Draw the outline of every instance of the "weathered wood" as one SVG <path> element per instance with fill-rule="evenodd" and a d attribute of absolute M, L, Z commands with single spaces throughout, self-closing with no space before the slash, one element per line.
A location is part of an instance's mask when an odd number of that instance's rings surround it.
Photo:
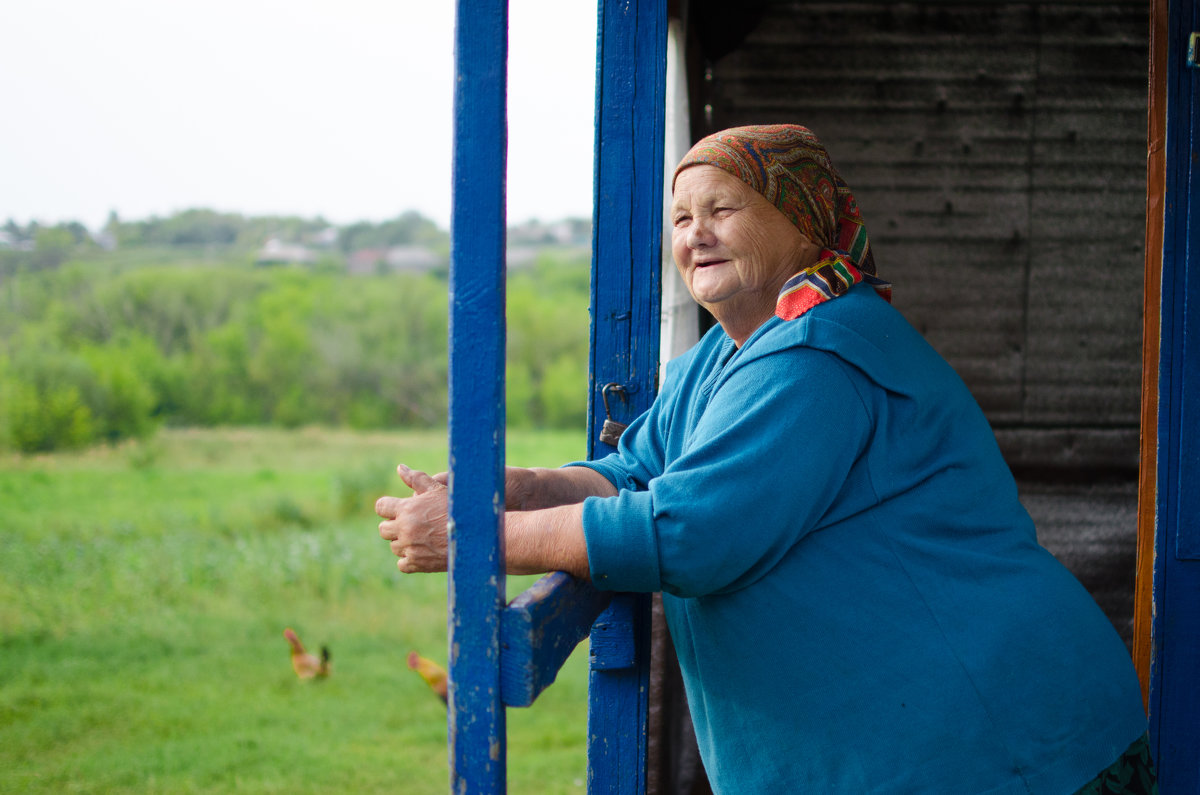
<path fill-rule="evenodd" d="M 666 0 L 601 0 L 599 18 L 595 203 L 588 457 L 601 457 L 613 449 L 597 438 L 606 416 L 600 392 L 608 382 L 622 385 L 624 400 L 608 401 L 613 420 L 627 422 L 649 407 L 657 390 L 659 335 L 660 277 L 667 15 Z M 649 663 L 649 597 L 618 594 L 602 616 L 592 637 L 593 664 L 590 678 L 588 725 L 588 793 L 644 793 L 645 785 L 647 690 Z M 615 653 L 609 640 L 624 637 L 631 654 Z"/>
<path fill-rule="evenodd" d="M 589 679 L 588 752 L 588 791 L 590 795 L 642 795 L 646 787 L 646 763 L 650 630 L 650 594 L 615 594 L 611 605 L 599 618 L 591 636 L 591 666 Z"/>
<path fill-rule="evenodd" d="M 709 106 L 709 119 L 692 137 L 737 124 L 792 121 L 809 125 L 821 136 L 863 210 L 881 274 L 895 283 L 894 303 L 960 373 L 994 425 L 1119 430 L 1124 450 L 1097 444 L 1097 454 L 1114 456 L 1101 466 L 1124 466 L 1137 455 L 1144 204 L 1146 6 L 1130 2 L 1084 5 L 1006 2 L 844 3 L 792 0 L 767 4 L 763 17 L 738 48 L 707 64 L 696 105 Z"/>
<path fill-rule="evenodd" d="M 457 793 L 501 793 L 506 787 L 505 716 L 500 687 L 500 613 L 505 597 L 502 534 L 504 496 L 505 234 L 507 43 L 507 0 L 459 0 L 456 8 L 453 173 L 450 288 L 449 410 L 449 605 L 449 740 L 451 791 Z"/>
<path fill-rule="evenodd" d="M 1140 417 L 1142 429 L 1139 476 L 1137 575 L 1135 598 L 1133 656 L 1142 686 L 1143 699 L 1148 708 L 1153 648 L 1151 634 L 1154 604 L 1153 587 L 1156 527 L 1158 379 L 1161 293 L 1164 232 L 1164 209 L 1166 205 L 1166 163 L 1168 0 L 1151 0 L 1151 10 L 1148 102 L 1146 240 L 1144 291 L 1142 396 Z"/>
<path fill-rule="evenodd" d="M 593 623 L 610 602 L 613 594 L 601 591 L 562 572 L 557 572 L 545 576 L 511 602 L 502 614 L 500 632 L 501 656 L 501 681 L 503 700 L 506 705 L 516 707 L 530 706 L 541 692 L 553 682 L 560 668 L 580 641 L 587 638 Z"/>
<path fill-rule="evenodd" d="M 592 671 L 614 671 L 634 668 L 637 664 L 638 651 L 634 630 L 636 604 L 625 593 L 618 597 L 616 604 L 610 606 L 596 621 L 592 627 L 590 639 L 590 667 Z"/>
<path fill-rule="evenodd" d="M 994 432 L 1002 452 L 1011 469 L 1022 477 L 1038 473 L 1051 479 L 1064 480 L 1089 480 L 1098 475 L 1110 477 L 1122 475 L 1131 483 L 1135 481 L 1139 463 L 1137 451 L 1138 433 L 1137 428 L 1101 427 L 1090 428 L 1073 426 L 1036 428 L 1017 425 L 996 427 Z"/>

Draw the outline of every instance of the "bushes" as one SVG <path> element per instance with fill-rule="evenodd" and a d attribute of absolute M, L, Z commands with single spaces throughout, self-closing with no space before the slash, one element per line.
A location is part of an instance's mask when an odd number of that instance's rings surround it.
<path fill-rule="evenodd" d="M 157 424 L 153 416 L 157 398 L 144 372 L 139 372 L 136 359 L 120 348 L 90 348 L 82 351 L 82 357 L 92 375 L 85 401 L 94 419 L 93 430 L 95 439 L 111 443 L 124 439 L 140 439 L 151 435 Z"/>
<path fill-rule="evenodd" d="M 11 358 L 0 358 L 0 441 L 22 452 L 38 452 L 79 447 L 93 442 L 148 437 L 157 425 L 153 416 L 155 397 L 143 374 L 138 371 L 132 358 L 115 348 L 88 347 L 75 351 L 63 350 L 42 339 L 40 345 L 30 344 L 28 336 L 25 345 L 17 349 Z"/>
<path fill-rule="evenodd" d="M 3 437 L 12 448 L 24 453 L 31 453 L 84 446 L 94 438 L 93 424 L 90 410 L 84 405 L 78 389 L 72 385 L 57 386 L 47 390 L 41 390 L 26 384 L 10 382 L 2 392 L 4 417 L 0 418 L 6 432 Z"/>
<path fill-rule="evenodd" d="M 321 270 L 251 269 L 244 266 L 168 265 L 131 267 L 78 263 L 53 271 L 19 273 L 0 281 L 0 444 L 28 453 L 147 436 L 160 423 L 204 426 L 242 424 L 301 425 L 345 425 L 361 429 L 441 426 L 445 421 L 447 398 L 447 286 L 434 274 L 355 276 Z M 510 424 L 523 427 L 583 427 L 586 420 L 587 358 L 587 261 L 544 258 L 533 270 L 514 273 L 509 286 L 508 335 Z"/>
<path fill-rule="evenodd" d="M 532 271 L 511 275 L 507 288 L 507 416 L 509 424 L 517 427 L 560 428 L 584 428 L 586 424 L 588 384 L 588 264 L 584 259 L 569 264 L 550 257 L 542 257 Z"/>

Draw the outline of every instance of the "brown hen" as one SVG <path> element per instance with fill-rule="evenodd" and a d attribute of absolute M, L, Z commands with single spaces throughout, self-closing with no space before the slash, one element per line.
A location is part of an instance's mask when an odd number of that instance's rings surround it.
<path fill-rule="evenodd" d="M 283 633 L 291 648 L 291 658 L 292 666 L 297 676 L 302 679 L 325 678 L 331 673 L 330 653 L 327 647 L 322 646 L 320 656 L 307 652 L 293 629 L 287 627 Z"/>

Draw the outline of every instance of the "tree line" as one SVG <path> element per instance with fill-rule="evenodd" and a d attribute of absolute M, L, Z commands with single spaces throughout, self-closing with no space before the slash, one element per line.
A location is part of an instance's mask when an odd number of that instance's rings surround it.
<path fill-rule="evenodd" d="M 0 446 L 29 453 L 148 436 L 164 424 L 181 426 L 322 424 L 365 429 L 435 427 L 444 423 L 447 403 L 447 287 L 445 271 L 352 275 L 337 267 L 251 267 L 236 257 L 197 259 L 182 255 L 140 258 L 127 252 L 82 252 L 76 247 L 65 261 L 43 268 L 27 262 L 0 275 Z M 515 427 L 580 427 L 586 422 L 589 270 L 586 256 L 547 249 L 532 266 L 513 272 L 508 283 L 508 420 Z"/>
<path fill-rule="evenodd" d="M 269 239 L 300 245 L 309 245 L 324 253 L 329 262 L 340 263 L 347 254 L 362 249 L 409 245 L 422 246 L 447 258 L 450 236 L 434 222 L 413 210 L 380 222 L 362 221 L 339 226 L 320 217 L 274 216 L 251 216 L 196 207 L 167 216 L 125 221 L 113 211 L 104 226 L 94 232 L 76 220 L 44 225 L 35 220 L 21 225 L 11 218 L 0 227 L 0 275 L 21 270 L 55 268 L 77 255 L 103 250 L 189 250 L 223 258 L 238 257 L 247 261 Z"/>

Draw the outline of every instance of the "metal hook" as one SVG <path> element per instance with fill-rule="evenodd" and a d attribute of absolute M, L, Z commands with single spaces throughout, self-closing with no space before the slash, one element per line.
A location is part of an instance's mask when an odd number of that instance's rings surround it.
<path fill-rule="evenodd" d="M 601 392 L 605 413 L 607 418 L 612 418 L 607 396 L 610 389 L 615 392 L 621 393 L 625 393 L 625 388 L 621 385 L 615 382 L 611 382 L 604 385 Z"/>
<path fill-rule="evenodd" d="M 626 389 L 622 385 L 615 383 L 608 383 L 603 386 L 601 392 L 606 417 L 603 423 L 599 437 L 600 441 L 615 447 L 627 426 L 623 423 L 612 420 L 607 396 L 610 389 L 615 392 L 622 394 L 626 393 Z"/>

